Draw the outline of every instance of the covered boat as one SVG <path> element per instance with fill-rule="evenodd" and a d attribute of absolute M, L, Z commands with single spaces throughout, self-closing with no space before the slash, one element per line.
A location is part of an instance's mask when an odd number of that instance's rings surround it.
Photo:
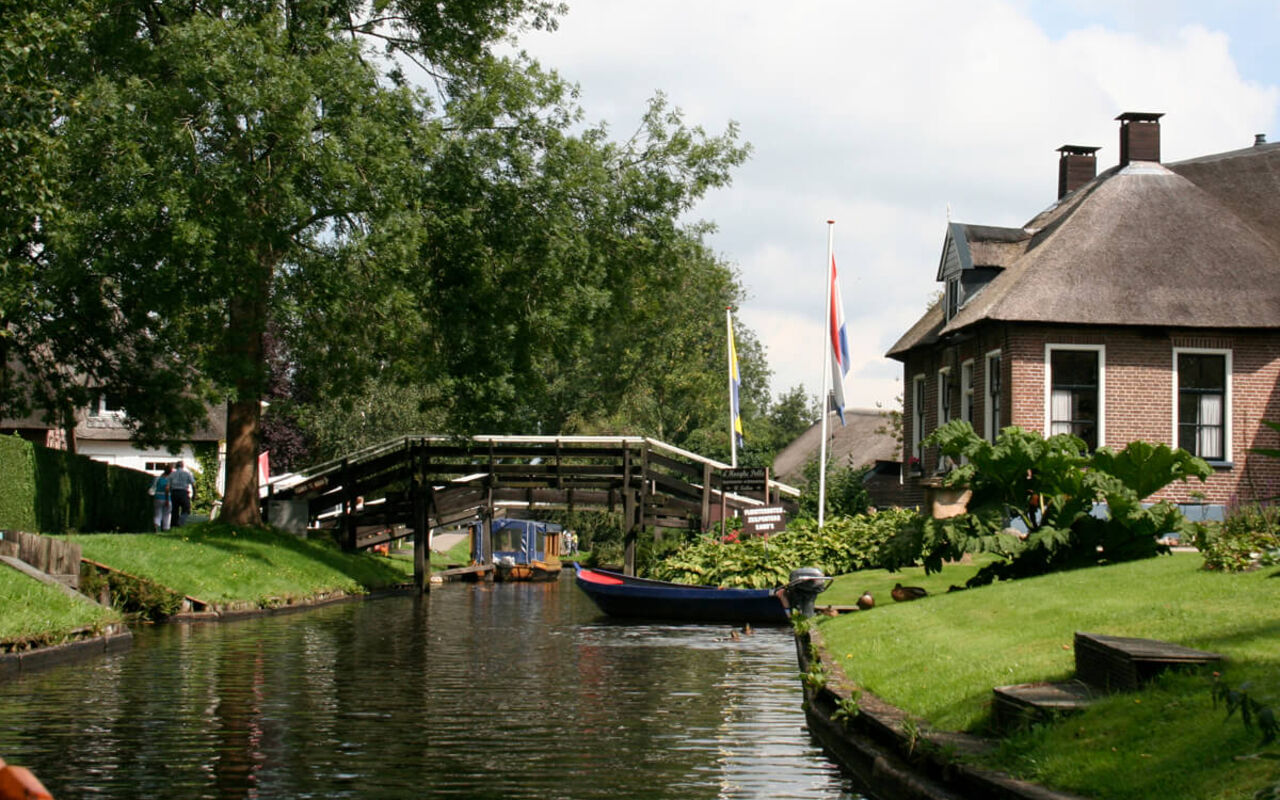
<path fill-rule="evenodd" d="M 770 589 L 727 588 L 681 584 L 635 577 L 604 570 L 584 568 L 575 562 L 575 581 L 604 613 L 618 617 L 706 622 L 757 623 L 783 623 L 788 621 L 791 607 L 807 604 L 811 612 L 813 596 L 825 589 L 829 579 L 816 570 L 797 570 L 787 586 Z"/>
<path fill-rule="evenodd" d="M 516 581 L 553 581 L 559 578 L 563 567 L 559 559 L 560 549 L 561 526 L 552 523 L 528 520 L 510 519 L 494 519 L 491 528 L 493 547 L 494 579 L 501 582 Z"/>

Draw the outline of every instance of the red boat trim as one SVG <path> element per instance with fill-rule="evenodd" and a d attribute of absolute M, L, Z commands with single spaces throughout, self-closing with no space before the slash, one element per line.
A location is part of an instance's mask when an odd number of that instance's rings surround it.
<path fill-rule="evenodd" d="M 621 585 L 625 582 L 620 579 L 606 575 L 585 568 L 579 570 L 578 574 L 581 579 L 593 583 L 607 585 Z"/>

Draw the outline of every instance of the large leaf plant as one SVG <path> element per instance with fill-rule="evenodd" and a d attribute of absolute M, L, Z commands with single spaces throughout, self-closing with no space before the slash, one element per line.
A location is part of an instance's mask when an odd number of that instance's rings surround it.
<path fill-rule="evenodd" d="M 928 519 L 921 528 L 920 554 L 927 571 L 940 571 L 943 561 L 961 558 L 964 553 L 987 552 L 1002 557 L 976 574 L 970 585 L 1085 566 L 1150 557 L 1169 550 L 1159 542 L 1161 535 L 1181 530 L 1186 523 L 1177 506 L 1166 500 L 1147 504 L 1143 502 L 1172 482 L 1197 477 L 1203 481 L 1211 472 L 1207 463 L 1184 450 L 1136 440 L 1118 452 L 1104 446 L 1089 454 L 1082 439 L 1065 433 L 1047 437 L 1016 427 L 1004 428 L 994 443 L 982 439 L 965 421 L 953 421 L 935 431 L 926 441 L 959 465 L 943 478 L 944 485 L 971 489 L 967 513 L 947 519 Z"/>

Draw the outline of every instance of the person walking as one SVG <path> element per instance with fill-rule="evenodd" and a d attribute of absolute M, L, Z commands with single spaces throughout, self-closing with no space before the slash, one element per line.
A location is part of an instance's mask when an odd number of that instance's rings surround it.
<path fill-rule="evenodd" d="M 191 514 L 191 504 L 194 494 L 194 477 L 190 471 L 186 470 L 182 460 L 175 463 L 173 471 L 169 478 L 169 485 L 171 505 L 171 518 L 170 527 L 175 528 L 183 525 L 187 516 Z"/>
<path fill-rule="evenodd" d="M 168 531 L 170 527 L 171 517 L 169 480 L 173 469 L 167 464 L 161 474 L 155 478 L 149 492 L 153 499 L 153 532 Z"/>

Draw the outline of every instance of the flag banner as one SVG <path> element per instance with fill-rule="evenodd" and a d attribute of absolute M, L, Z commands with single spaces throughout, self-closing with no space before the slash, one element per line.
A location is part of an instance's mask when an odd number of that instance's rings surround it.
<path fill-rule="evenodd" d="M 831 306 L 829 310 L 831 355 L 832 359 L 832 402 L 843 426 L 845 422 L 843 411 L 845 406 L 844 389 L 844 379 L 850 368 L 850 357 L 845 320 L 839 286 L 835 258 L 832 254 L 830 268 L 830 298 Z"/>
<path fill-rule="evenodd" d="M 737 447 L 743 447 L 745 443 L 743 428 L 740 412 L 740 376 L 732 326 L 731 322 L 728 327 L 728 345 L 730 380 L 730 394 L 732 431 Z"/>

